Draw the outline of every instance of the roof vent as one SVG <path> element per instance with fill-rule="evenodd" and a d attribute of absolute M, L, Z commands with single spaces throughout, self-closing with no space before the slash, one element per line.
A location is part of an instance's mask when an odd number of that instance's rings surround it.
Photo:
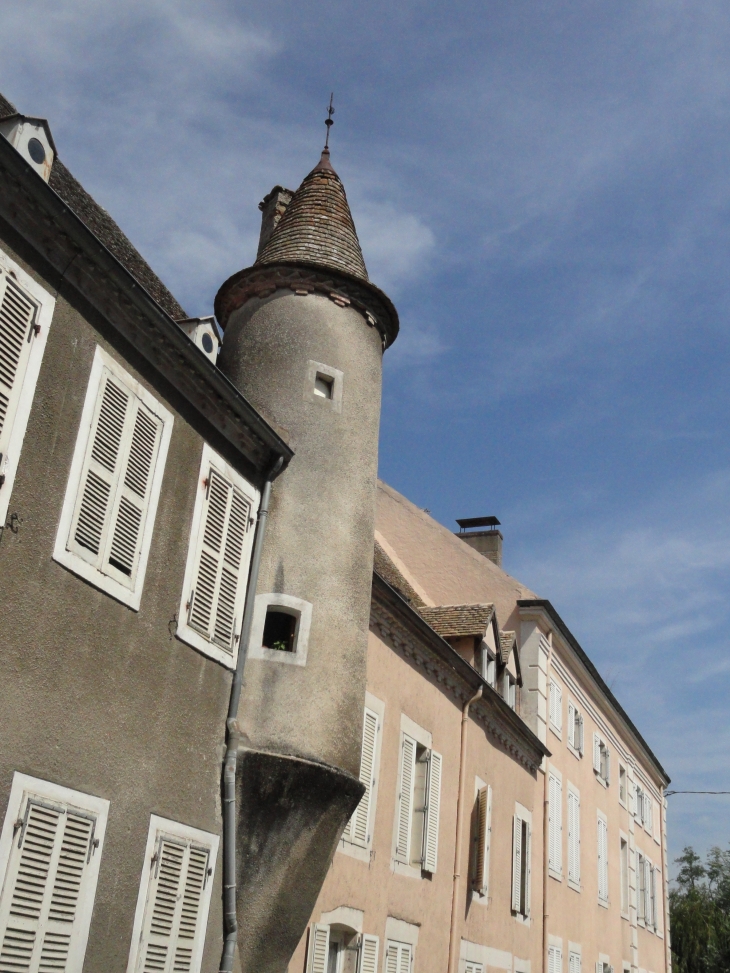
<path fill-rule="evenodd" d="M 48 122 L 44 119 L 15 114 L 0 120 L 0 132 L 26 160 L 37 173 L 48 183 L 52 166 L 56 156 L 55 147 Z"/>
<path fill-rule="evenodd" d="M 502 547 L 503 537 L 498 528 L 501 522 L 494 516 L 485 517 L 456 519 L 460 529 L 456 535 L 476 551 L 500 567 L 502 566 Z M 472 528 L 490 528 L 485 530 L 478 530 Z"/>

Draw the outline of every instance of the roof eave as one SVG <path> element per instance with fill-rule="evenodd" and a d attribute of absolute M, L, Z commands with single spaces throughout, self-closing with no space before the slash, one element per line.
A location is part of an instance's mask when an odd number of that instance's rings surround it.
<path fill-rule="evenodd" d="M 439 659 L 451 668 L 456 676 L 465 683 L 474 696 L 481 686 L 484 700 L 507 726 L 535 756 L 535 763 L 539 765 L 543 757 L 552 755 L 548 749 L 503 698 L 446 640 L 439 636 L 407 601 L 375 571 L 373 577 L 373 597 L 382 599 L 391 610 L 395 612 L 416 637 L 422 641 Z"/>
<path fill-rule="evenodd" d="M 530 610 L 544 613 L 558 630 L 563 639 L 575 653 L 580 662 L 619 716 L 661 778 L 665 787 L 672 781 L 630 718 L 607 685 L 598 671 L 548 599 L 521 599 L 516 602 L 521 614 Z"/>
<path fill-rule="evenodd" d="M 218 439 L 240 456 L 263 478 L 282 457 L 281 472 L 293 457 L 293 451 L 231 383 L 193 343 L 146 290 L 4 137 L 0 139 L 0 216 L 60 274 L 58 286 L 65 280 L 77 289 L 104 318 L 186 401 L 214 429 Z"/>

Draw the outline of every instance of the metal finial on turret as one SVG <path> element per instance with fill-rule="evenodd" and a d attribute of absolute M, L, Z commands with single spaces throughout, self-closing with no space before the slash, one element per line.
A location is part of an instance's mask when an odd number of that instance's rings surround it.
<path fill-rule="evenodd" d="M 333 106 L 333 93 L 331 93 L 330 101 L 328 109 L 328 116 L 325 121 L 326 129 L 326 133 L 325 150 L 328 150 L 328 143 L 330 131 L 331 127 L 334 123 L 332 116 L 334 114 L 335 110 Z"/>

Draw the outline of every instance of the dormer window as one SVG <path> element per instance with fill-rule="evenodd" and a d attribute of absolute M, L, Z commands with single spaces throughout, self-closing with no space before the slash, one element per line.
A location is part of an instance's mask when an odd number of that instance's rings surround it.
<path fill-rule="evenodd" d="M 496 657 L 492 651 L 488 649 L 485 651 L 484 676 L 489 685 L 496 688 Z"/>
<path fill-rule="evenodd" d="M 513 711 L 516 707 L 516 680 L 512 673 L 505 669 L 503 676 L 503 697 Z"/>
<path fill-rule="evenodd" d="M 49 126 L 45 119 L 29 117 L 20 114 L 16 114 L 0 120 L 0 132 L 40 176 L 48 183 L 52 166 L 56 155 L 55 148 Z"/>

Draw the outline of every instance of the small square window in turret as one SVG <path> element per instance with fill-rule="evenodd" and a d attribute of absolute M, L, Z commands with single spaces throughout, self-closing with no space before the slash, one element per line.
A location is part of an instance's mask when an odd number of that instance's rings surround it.
<path fill-rule="evenodd" d="M 315 379 L 314 388 L 314 394 L 319 397 L 331 400 L 333 396 L 334 382 L 334 378 L 330 376 L 318 372 Z"/>
<path fill-rule="evenodd" d="M 265 621 L 262 647 L 269 649 L 288 652 L 294 651 L 297 622 L 296 616 L 273 606 L 267 610 Z"/>

